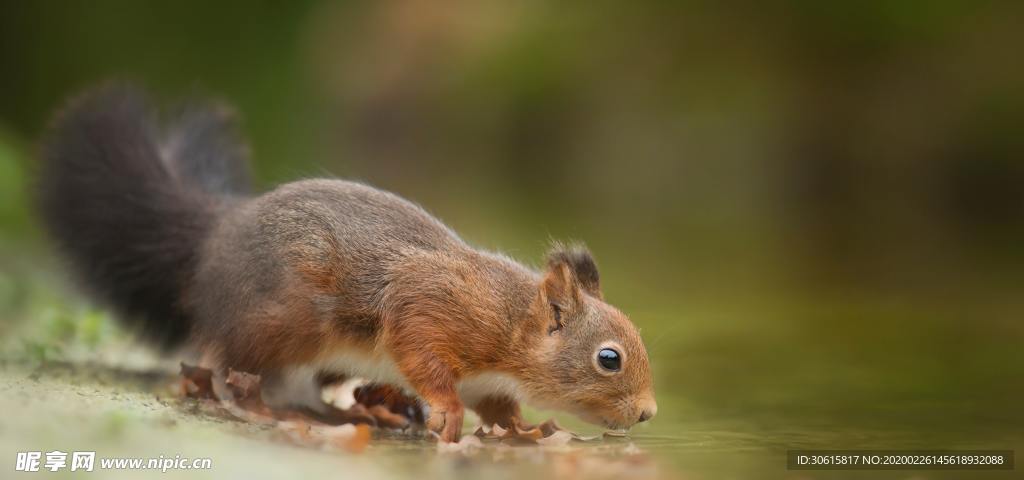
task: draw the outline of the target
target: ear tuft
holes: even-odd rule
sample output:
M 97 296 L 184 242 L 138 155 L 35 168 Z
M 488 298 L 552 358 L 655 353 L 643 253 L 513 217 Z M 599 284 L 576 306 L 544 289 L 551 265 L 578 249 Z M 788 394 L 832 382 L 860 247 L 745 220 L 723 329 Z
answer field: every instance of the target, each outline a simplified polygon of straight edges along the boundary
M 544 292 L 549 302 L 556 304 L 563 309 L 573 309 L 579 300 L 579 288 L 568 265 L 559 263 L 551 266 L 544 278 L 543 285 Z
M 555 242 L 548 255 L 548 269 L 556 272 L 561 264 L 569 268 L 579 286 L 589 294 L 597 298 L 602 298 L 600 287 L 599 275 L 596 263 L 588 249 L 580 244 L 573 244 L 567 245 Z

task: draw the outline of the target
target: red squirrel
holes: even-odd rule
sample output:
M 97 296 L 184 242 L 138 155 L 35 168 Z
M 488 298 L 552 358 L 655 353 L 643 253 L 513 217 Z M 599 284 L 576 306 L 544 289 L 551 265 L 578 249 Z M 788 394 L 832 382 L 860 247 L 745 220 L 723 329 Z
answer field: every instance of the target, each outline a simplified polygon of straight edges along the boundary
M 57 115 L 43 141 L 38 185 L 40 210 L 47 229 L 85 289 L 111 307 L 146 339 L 167 350 L 187 345 L 200 353 L 203 363 L 221 373 L 229 368 L 263 375 L 267 403 L 320 406 L 318 376 L 324 374 L 358 375 L 375 382 L 394 384 L 418 396 L 430 410 L 426 425 L 445 441 L 459 440 L 465 407 L 475 411 L 484 423 L 508 426 L 521 420 L 519 401 L 566 411 L 607 428 L 627 428 L 651 418 L 657 412 L 647 351 L 630 318 L 604 301 L 595 260 L 584 247 L 555 245 L 541 270 L 531 269 L 503 255 L 475 249 L 421 207 L 390 193 L 356 182 L 333 179 L 301 180 L 258 194 L 249 193 L 248 152 L 228 107 L 191 102 L 159 117 L 143 91 L 131 85 L 110 84 L 77 97 Z

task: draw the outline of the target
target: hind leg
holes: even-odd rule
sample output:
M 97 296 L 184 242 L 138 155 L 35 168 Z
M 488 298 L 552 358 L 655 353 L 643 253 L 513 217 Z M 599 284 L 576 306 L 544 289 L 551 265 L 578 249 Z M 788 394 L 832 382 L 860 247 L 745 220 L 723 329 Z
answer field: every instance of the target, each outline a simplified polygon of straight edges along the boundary
M 513 399 L 506 396 L 498 395 L 485 396 L 470 407 L 480 418 L 482 424 L 488 427 L 490 427 L 496 424 L 506 429 L 510 428 L 515 424 L 522 425 L 523 421 L 520 408 L 519 403 Z
M 261 394 L 265 404 L 277 411 L 289 411 L 302 413 L 322 422 L 335 425 L 348 423 L 376 425 L 376 421 L 362 405 L 357 404 L 346 410 L 341 410 L 324 402 L 321 395 L 322 385 L 318 370 L 300 367 L 267 374 L 262 382 Z
M 262 400 L 271 408 L 278 409 L 306 410 L 320 414 L 328 414 L 330 406 L 322 401 L 320 386 L 314 371 L 306 368 L 295 368 L 262 374 L 261 389 Z

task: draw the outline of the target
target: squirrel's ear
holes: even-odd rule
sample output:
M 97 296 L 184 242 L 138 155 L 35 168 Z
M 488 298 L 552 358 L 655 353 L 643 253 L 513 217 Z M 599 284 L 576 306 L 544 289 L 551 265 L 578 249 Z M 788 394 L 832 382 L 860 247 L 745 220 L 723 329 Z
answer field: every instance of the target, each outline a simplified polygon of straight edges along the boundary
M 600 287 L 599 275 L 596 263 L 588 250 L 580 245 L 564 246 L 556 243 L 548 255 L 548 265 L 549 273 L 559 270 L 563 265 L 568 272 L 570 281 L 589 294 L 599 299 L 603 297 Z
M 580 297 L 578 287 L 573 277 L 572 271 L 568 265 L 563 263 L 549 264 L 548 270 L 543 280 L 542 287 L 544 293 L 548 301 L 562 309 L 571 309 L 575 307 Z

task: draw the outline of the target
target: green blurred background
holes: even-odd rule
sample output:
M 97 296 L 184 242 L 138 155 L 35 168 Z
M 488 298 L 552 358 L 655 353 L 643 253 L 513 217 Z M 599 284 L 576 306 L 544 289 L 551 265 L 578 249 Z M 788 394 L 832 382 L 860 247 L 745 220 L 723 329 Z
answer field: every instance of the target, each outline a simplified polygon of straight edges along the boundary
M 584 240 L 598 258 L 607 297 L 633 316 L 649 345 L 661 407 L 648 432 L 747 432 L 737 443 L 835 447 L 915 445 L 927 437 L 934 448 L 1020 444 L 1024 424 L 1024 127 L 1024 3 L 1018 1 L 546 2 L 536 1 L 162 2 L 68 0 L 1 3 L 0 12 L 0 324 L 10 358 L 64 358 L 70 350 L 95 348 L 118 330 L 70 289 L 29 208 L 34 144 L 54 110 L 70 95 L 110 77 L 136 79 L 168 101 L 197 93 L 224 99 L 237 107 L 252 145 L 258 181 L 265 189 L 285 180 L 327 175 L 361 179 L 419 202 L 474 243 L 537 264 L 550 237 Z

